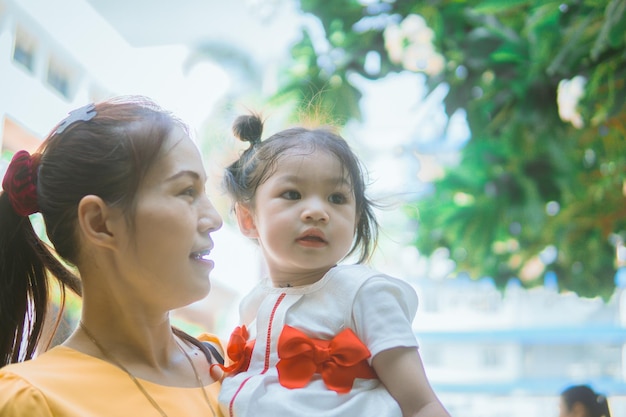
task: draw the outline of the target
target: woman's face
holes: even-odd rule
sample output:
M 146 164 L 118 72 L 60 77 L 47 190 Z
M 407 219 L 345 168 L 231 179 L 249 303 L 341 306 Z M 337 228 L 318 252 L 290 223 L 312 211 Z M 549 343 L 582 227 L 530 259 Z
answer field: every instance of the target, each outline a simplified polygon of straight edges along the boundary
M 570 413 L 569 412 L 567 405 L 563 399 L 561 397 L 559 404 L 559 413 L 558 417 L 568 417 Z
M 165 300 L 169 309 L 181 307 L 206 296 L 210 289 L 209 274 L 214 265 L 209 256 L 214 244 L 209 234 L 222 226 L 222 219 L 213 206 L 205 192 L 206 173 L 197 147 L 182 129 L 176 128 L 165 143 L 161 155 L 147 173 L 136 197 L 136 211 L 134 221 L 134 228 L 127 241 L 127 251 L 123 256 L 133 272 L 130 283 L 138 293 L 150 295 L 148 302 L 163 308 Z
M 560 400 L 559 407 L 560 412 L 558 417 L 589 417 L 587 411 L 581 402 L 576 402 L 569 407 L 562 397 Z

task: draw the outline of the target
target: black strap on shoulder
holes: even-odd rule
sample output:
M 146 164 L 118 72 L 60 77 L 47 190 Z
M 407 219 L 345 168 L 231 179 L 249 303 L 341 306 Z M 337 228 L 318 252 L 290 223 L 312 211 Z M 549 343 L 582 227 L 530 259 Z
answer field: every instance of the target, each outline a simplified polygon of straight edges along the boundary
M 215 346 L 209 342 L 203 341 L 201 344 L 201 348 L 206 356 L 209 363 L 213 363 L 213 358 L 220 364 L 224 365 L 224 359 L 223 357 Z
M 201 341 L 189 335 L 176 327 L 172 326 L 172 330 L 174 334 L 183 339 L 187 341 L 201 349 L 206 357 L 209 364 L 213 364 L 214 360 L 223 366 L 224 362 L 224 358 L 219 351 L 211 342 Z

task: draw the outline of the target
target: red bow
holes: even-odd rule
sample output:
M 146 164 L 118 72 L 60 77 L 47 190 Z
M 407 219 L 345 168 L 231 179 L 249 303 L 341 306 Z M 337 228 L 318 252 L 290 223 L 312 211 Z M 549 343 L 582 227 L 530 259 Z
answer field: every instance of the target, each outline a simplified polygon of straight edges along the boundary
M 249 366 L 252 353 L 254 346 L 255 340 L 248 341 L 249 333 L 245 325 L 240 326 L 235 329 L 231 335 L 227 349 L 227 354 L 231 361 L 231 365 L 227 366 L 219 364 L 218 365 L 224 372 L 235 374 L 247 370 Z
M 330 340 L 312 339 L 302 332 L 286 324 L 279 338 L 278 345 L 278 354 L 280 358 L 277 367 L 280 384 L 287 388 L 301 388 L 307 385 L 314 373 L 319 373 L 328 388 L 339 393 L 348 393 L 351 389 L 355 378 L 376 378 L 376 374 L 367 361 L 371 355 L 368 349 L 358 338 L 351 329 L 345 329 Z
M 2 184 L 3 190 L 8 194 L 8 198 L 12 207 L 17 214 L 24 217 L 39 211 L 37 200 L 37 171 L 41 154 L 30 155 L 27 151 L 22 150 L 15 153 L 6 171 Z

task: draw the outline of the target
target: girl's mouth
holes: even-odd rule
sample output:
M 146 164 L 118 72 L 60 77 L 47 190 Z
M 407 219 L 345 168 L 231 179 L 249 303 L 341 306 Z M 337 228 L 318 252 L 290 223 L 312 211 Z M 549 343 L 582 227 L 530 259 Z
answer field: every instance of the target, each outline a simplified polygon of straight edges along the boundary
M 296 240 L 300 242 L 305 242 L 321 244 L 320 243 L 324 244 L 328 243 L 325 238 L 325 234 L 320 230 L 316 228 L 310 228 L 302 233 Z
M 298 239 L 300 241 L 319 242 L 325 243 L 325 240 L 322 238 L 318 236 L 308 235 L 310 236 L 305 236 Z
M 315 248 L 320 248 L 325 247 L 328 243 L 323 237 L 316 235 L 306 235 L 300 237 L 296 240 L 298 244 L 304 247 Z

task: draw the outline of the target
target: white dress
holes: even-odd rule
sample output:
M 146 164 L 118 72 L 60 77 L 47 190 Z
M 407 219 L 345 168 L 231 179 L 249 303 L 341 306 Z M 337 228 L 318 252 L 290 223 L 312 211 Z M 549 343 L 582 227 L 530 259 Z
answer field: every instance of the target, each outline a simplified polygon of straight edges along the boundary
M 220 406 L 226 416 L 246 417 L 283 416 L 311 417 L 380 416 L 398 417 L 402 414 L 397 403 L 378 379 L 356 378 L 349 393 L 338 393 L 328 388 L 320 374 L 316 373 L 305 387 L 291 389 L 280 385 L 276 365 L 279 360 L 277 346 L 280 333 L 285 325 L 296 328 L 312 338 L 329 340 L 346 328 L 350 328 L 371 352 L 368 362 L 379 352 L 396 347 L 418 347 L 417 341 L 411 326 L 417 309 L 417 296 L 413 288 L 404 281 L 385 275 L 361 265 L 335 266 L 319 281 L 311 285 L 291 288 L 276 288 L 262 282 L 247 295 L 240 306 L 241 320 L 248 328 L 251 339 L 256 339 L 248 370 L 225 378 L 219 397 Z

